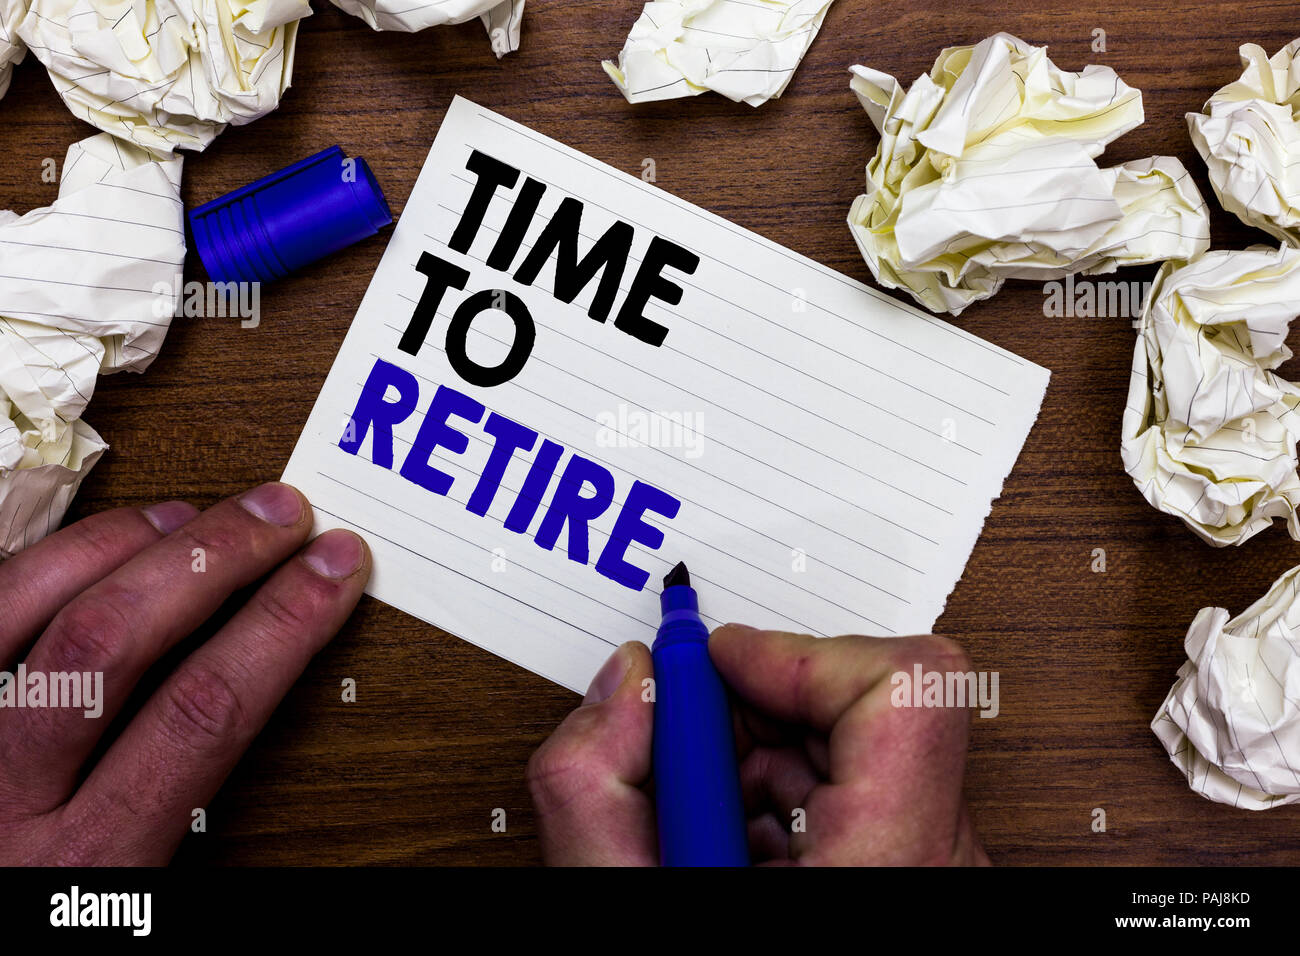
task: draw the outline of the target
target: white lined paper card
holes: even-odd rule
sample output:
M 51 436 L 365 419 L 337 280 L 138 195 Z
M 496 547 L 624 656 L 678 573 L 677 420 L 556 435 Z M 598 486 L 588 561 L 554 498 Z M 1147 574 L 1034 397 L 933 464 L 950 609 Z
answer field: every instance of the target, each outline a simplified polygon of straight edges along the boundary
M 731 621 L 818 634 L 927 632 L 934 625 L 1039 410 L 1048 371 L 457 96 L 450 107 L 393 236 L 284 473 L 315 505 L 318 528 L 349 527 L 367 537 L 376 558 L 369 594 L 579 692 L 615 647 L 629 639 L 654 640 L 661 578 L 680 559 L 689 565 L 707 625 Z

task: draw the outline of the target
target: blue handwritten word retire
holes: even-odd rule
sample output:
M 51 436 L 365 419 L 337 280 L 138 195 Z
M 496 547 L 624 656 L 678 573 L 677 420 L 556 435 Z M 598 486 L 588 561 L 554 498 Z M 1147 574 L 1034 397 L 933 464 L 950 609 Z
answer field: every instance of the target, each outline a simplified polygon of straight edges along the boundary
M 528 472 L 507 513 L 503 527 L 517 534 L 527 534 L 544 502 L 556 471 L 561 474 L 533 538 L 537 546 L 552 551 L 567 528 L 565 549 L 568 559 L 587 566 L 590 559 L 589 524 L 608 512 L 615 500 L 618 482 L 606 467 L 574 452 L 565 460 L 566 448 L 548 438 L 541 441 L 537 432 L 496 412 L 489 412 L 483 404 L 444 383 L 436 388 L 411 447 L 400 466 L 399 475 L 435 495 L 447 497 L 456 480 L 432 462 L 438 448 L 459 456 L 467 450 L 469 437 L 452 424 L 453 418 L 478 427 L 491 443 L 491 450 L 464 508 L 475 515 L 486 516 L 499 494 L 511 494 L 501 485 L 504 474 L 516 455 L 532 456 Z M 370 371 L 339 447 L 357 456 L 367 435 L 372 437 L 371 461 L 382 468 L 394 469 L 394 427 L 413 416 L 420 401 L 420 386 L 414 374 L 379 358 Z M 656 551 L 664 541 L 664 530 L 644 518 L 649 513 L 674 519 L 682 502 L 652 485 L 635 480 L 628 491 L 594 567 L 597 572 L 637 592 L 644 588 L 650 572 L 627 561 L 627 550 L 634 542 Z

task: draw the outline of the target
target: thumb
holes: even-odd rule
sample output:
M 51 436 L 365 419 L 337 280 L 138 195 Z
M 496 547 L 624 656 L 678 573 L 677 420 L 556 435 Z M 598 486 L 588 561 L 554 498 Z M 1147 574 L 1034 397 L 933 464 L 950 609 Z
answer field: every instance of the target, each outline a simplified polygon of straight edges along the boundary
M 533 755 L 527 767 L 527 781 L 537 815 L 543 858 L 548 865 L 654 865 L 658 862 L 652 800 L 641 788 L 650 780 L 653 704 L 643 699 L 643 682 L 653 675 L 652 659 L 644 643 L 630 642 L 619 647 L 599 671 L 581 705 L 569 715 Z

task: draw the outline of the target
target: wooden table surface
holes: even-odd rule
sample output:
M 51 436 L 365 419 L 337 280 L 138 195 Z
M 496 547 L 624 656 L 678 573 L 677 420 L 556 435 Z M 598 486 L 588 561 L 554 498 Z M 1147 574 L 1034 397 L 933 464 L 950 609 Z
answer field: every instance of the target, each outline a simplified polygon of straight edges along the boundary
M 445 110 L 457 92 L 634 175 L 653 157 L 660 187 L 852 276 L 872 281 L 843 221 L 878 138 L 848 88 L 847 66 L 862 62 L 911 82 L 946 45 L 973 43 L 1001 29 L 1044 45 L 1063 69 L 1106 64 L 1144 93 L 1147 122 L 1107 150 L 1107 163 L 1171 153 L 1187 165 L 1210 204 L 1217 249 L 1268 241 L 1217 206 L 1183 118 L 1239 73 L 1238 45 L 1256 41 L 1271 54 L 1300 31 L 1295 3 L 940 2 L 933 0 L 838 0 L 785 96 L 756 110 L 713 95 L 631 107 L 605 76 L 598 62 L 619 52 L 640 0 L 531 0 L 519 52 L 497 62 L 479 23 L 409 34 L 378 33 L 322 2 L 300 28 L 293 85 L 276 113 L 223 134 L 206 152 L 185 159 L 183 197 L 191 207 L 334 143 L 369 160 L 395 211 L 400 213 Z M 966 645 L 978 669 L 1000 672 L 1001 714 L 974 722 L 966 788 L 975 824 L 996 864 L 1296 863 L 1300 806 L 1255 813 L 1213 804 L 1192 793 L 1147 726 L 1182 663 L 1184 629 L 1200 606 L 1219 605 L 1238 613 L 1300 558 L 1300 549 L 1279 526 L 1239 548 L 1214 550 L 1144 502 L 1122 469 L 1118 448 L 1134 335 L 1127 318 L 1045 319 L 1041 285 L 1014 281 L 959 319 L 967 329 L 1053 370 L 1040 417 L 936 629 Z M 572 693 L 367 597 L 344 631 L 310 668 L 210 808 L 208 833 L 188 837 L 177 860 L 192 864 L 527 864 L 540 859 L 522 771 L 531 752 L 578 700 Z M 231 320 L 178 320 L 149 372 L 102 379 L 86 417 L 113 446 L 85 483 L 69 517 L 176 496 L 203 506 L 280 474 L 384 247 L 388 232 L 263 290 L 261 326 L 247 331 Z M 22 212 L 52 202 L 57 186 L 41 181 L 42 162 L 93 131 L 70 115 L 31 56 L 0 106 L 0 205 Z M 340 682 L 350 676 L 358 682 L 358 703 L 340 702 Z M 505 833 L 490 828 L 494 807 L 507 811 Z M 1091 571 L 1095 548 L 1106 549 L 1106 572 Z M 1106 32 L 1106 53 L 1090 52 L 1097 28 Z M 1106 810 L 1106 833 L 1090 828 L 1097 807 Z M 1148 267 L 1120 277 L 1149 279 Z

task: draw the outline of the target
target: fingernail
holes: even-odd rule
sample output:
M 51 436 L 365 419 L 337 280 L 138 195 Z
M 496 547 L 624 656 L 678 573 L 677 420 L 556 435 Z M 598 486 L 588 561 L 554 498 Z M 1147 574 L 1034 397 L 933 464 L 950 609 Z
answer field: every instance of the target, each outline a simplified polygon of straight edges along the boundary
M 582 702 L 583 706 L 598 704 L 609 698 L 617 690 L 626 674 L 629 666 L 624 650 L 620 646 L 605 663 L 592 681 Z
M 364 544 L 358 535 L 344 529 L 335 529 L 324 533 L 311 542 L 302 555 L 304 561 L 319 574 L 329 579 L 343 579 L 357 571 L 362 565 L 365 555 Z
M 744 624 L 731 622 L 723 625 L 726 628 L 738 631 L 744 633 L 757 632 L 759 629 Z
M 290 486 L 279 482 L 271 482 L 259 486 L 241 495 L 238 500 L 246 510 L 269 523 L 281 526 L 291 526 L 297 523 L 302 514 L 302 500 L 297 491 Z
M 157 530 L 164 535 L 168 535 L 183 526 L 198 514 L 198 509 L 186 501 L 175 500 L 150 505 L 142 509 L 144 515 Z

